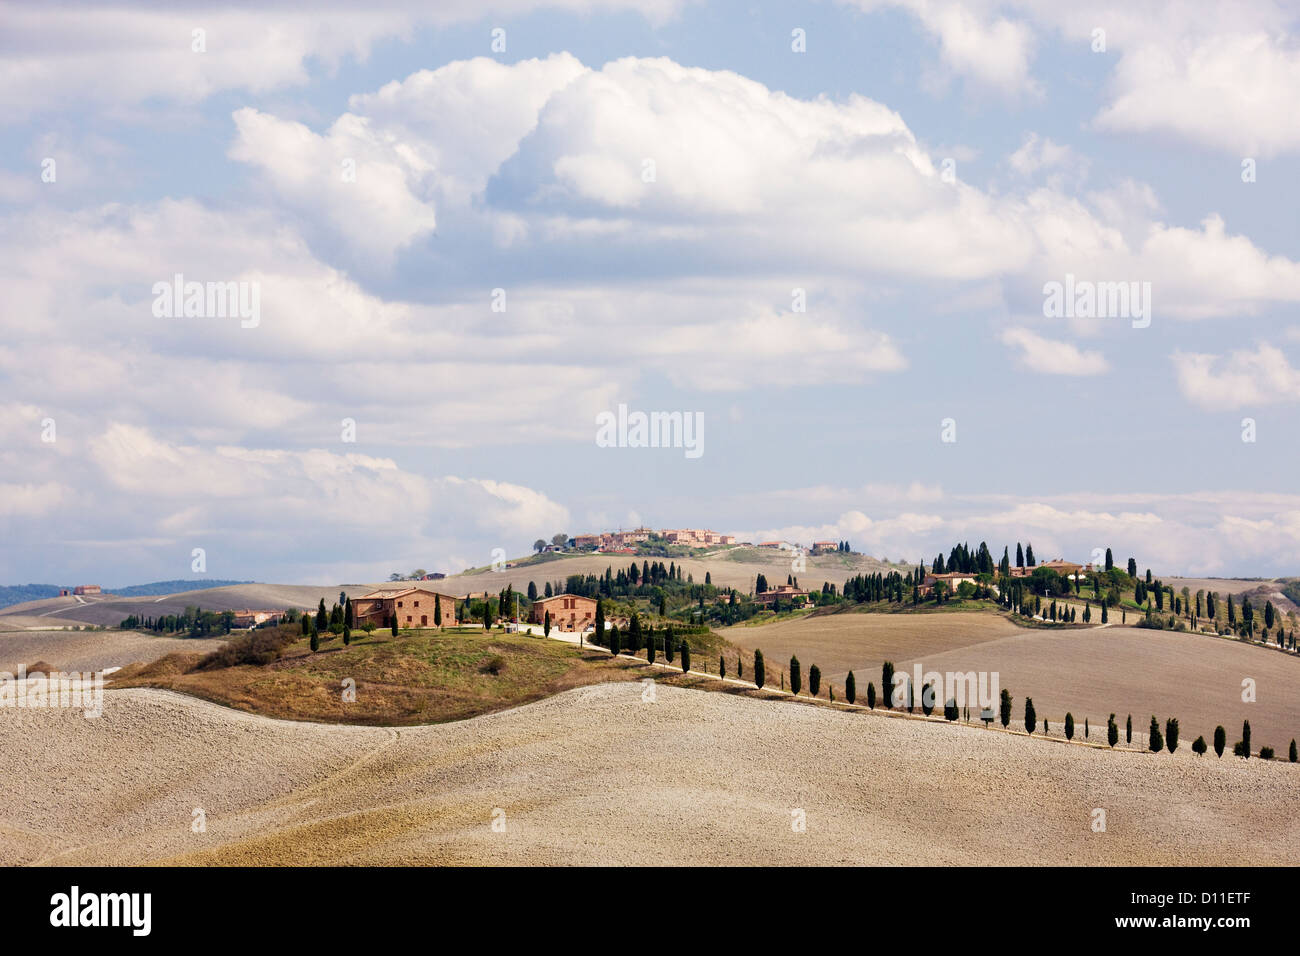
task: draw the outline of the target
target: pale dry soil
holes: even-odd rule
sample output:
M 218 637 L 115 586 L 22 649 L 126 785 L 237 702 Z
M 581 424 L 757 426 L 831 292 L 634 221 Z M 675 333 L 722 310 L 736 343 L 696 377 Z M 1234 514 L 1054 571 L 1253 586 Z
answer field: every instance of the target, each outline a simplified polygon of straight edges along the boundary
M 178 652 L 209 652 L 223 645 L 224 639 L 193 639 L 168 637 L 133 631 L 13 631 L 0 634 L 0 670 L 16 674 L 19 668 L 41 661 L 66 671 L 98 671 L 135 662 L 151 662 L 168 654 Z
M 1279 763 L 1105 751 L 985 730 L 658 685 L 653 703 L 634 682 L 578 688 L 534 704 L 457 723 L 400 730 L 278 722 L 155 689 L 109 691 L 103 717 L 89 720 L 72 710 L 0 710 L 0 863 L 387 864 L 1251 864 L 1300 862 L 1300 820 L 1294 812 L 1298 767 Z M 207 833 L 191 832 L 194 808 L 206 810 Z M 1093 808 L 1107 811 L 1106 832 L 1092 832 Z M 794 809 L 806 813 L 806 833 L 791 830 Z M 491 828 L 494 808 L 504 812 L 504 833 Z

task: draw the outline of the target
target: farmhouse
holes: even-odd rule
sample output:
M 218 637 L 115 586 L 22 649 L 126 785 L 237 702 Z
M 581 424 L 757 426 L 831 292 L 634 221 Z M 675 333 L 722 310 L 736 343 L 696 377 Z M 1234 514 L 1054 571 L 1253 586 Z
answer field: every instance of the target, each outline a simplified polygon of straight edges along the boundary
M 283 616 L 283 612 L 278 610 L 255 610 L 246 609 L 233 612 L 234 618 L 232 623 L 234 627 L 243 628 L 253 628 L 265 623 L 278 623 Z
M 811 551 L 815 555 L 838 551 L 839 543 L 835 541 L 817 541 L 813 543 Z
M 101 587 L 95 583 L 90 585 L 78 585 L 73 590 L 74 595 L 98 595 L 102 593 Z
M 456 625 L 457 598 L 452 596 L 417 587 L 379 588 L 352 601 L 355 626 L 360 627 L 368 623 L 381 627 L 388 625 L 395 614 L 401 627 L 426 627 L 435 625 L 435 605 L 441 604 L 441 625 Z
M 809 592 L 798 588 L 792 585 L 780 585 L 757 594 L 754 599 L 755 603 L 769 604 L 775 601 L 794 601 L 798 599 L 803 603 L 807 603 Z
M 1042 563 L 1039 566 L 1055 571 L 1060 576 L 1073 579 L 1083 570 L 1083 566 L 1059 558 L 1052 561 Z
M 546 613 L 550 613 L 552 626 L 562 631 L 576 631 L 585 630 L 594 626 L 597 600 L 579 595 L 564 594 L 534 601 L 530 608 L 530 623 L 544 624 Z

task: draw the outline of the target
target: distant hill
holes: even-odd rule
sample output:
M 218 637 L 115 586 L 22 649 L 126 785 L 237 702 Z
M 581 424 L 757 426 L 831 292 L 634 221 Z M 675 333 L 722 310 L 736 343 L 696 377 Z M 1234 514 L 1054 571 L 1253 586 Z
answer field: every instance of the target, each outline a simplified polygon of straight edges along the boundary
M 104 588 L 105 592 L 125 597 L 168 595 L 203 588 L 252 583 L 253 582 L 216 579 L 189 579 L 168 581 L 121 587 Z M 70 585 L 28 584 L 24 585 L 0 586 L 0 608 L 31 601 L 57 597 L 62 589 Z

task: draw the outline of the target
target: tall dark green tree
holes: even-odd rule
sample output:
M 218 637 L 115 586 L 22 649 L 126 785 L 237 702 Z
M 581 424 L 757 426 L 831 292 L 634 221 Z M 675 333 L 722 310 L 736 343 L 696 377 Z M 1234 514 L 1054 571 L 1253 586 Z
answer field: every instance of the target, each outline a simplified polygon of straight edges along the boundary
M 1025 726 L 1028 733 L 1033 734 L 1036 728 L 1037 721 L 1036 716 L 1036 712 L 1031 698 L 1027 697 L 1025 705 Z
M 754 678 L 754 682 L 758 688 L 762 688 L 765 683 L 765 668 L 763 656 L 761 650 L 756 650 L 754 656 L 754 664 L 753 668 Z
M 1226 732 L 1223 726 L 1219 725 L 1214 731 L 1213 744 L 1217 757 L 1221 758 L 1226 746 Z
M 1132 744 L 1132 716 L 1129 714 L 1126 721 L 1126 744 Z
M 817 697 L 820 690 L 820 685 L 821 673 L 819 667 L 814 664 L 809 668 L 809 689 L 812 696 Z
M 679 646 L 681 670 L 685 673 L 690 670 L 691 665 L 690 656 L 690 646 L 688 640 L 683 638 Z
M 320 600 L 316 617 L 316 625 L 318 631 L 324 631 L 328 629 L 329 619 L 323 596 Z
M 881 690 L 884 698 L 884 704 L 887 709 L 892 708 L 901 702 L 894 700 L 894 682 L 895 668 L 892 661 L 885 661 L 882 666 L 882 686 Z
M 874 710 L 877 697 L 874 683 L 869 682 L 867 690 L 867 701 L 869 709 Z
M 1074 720 L 1071 712 L 1067 712 L 1064 722 L 1064 732 L 1067 740 L 1072 740 L 1074 733 Z
M 393 637 L 397 637 L 399 632 L 399 623 L 397 614 L 393 613 L 390 619 L 390 623 L 391 633 Z
M 1204 755 L 1208 749 L 1203 736 L 1198 736 L 1192 745 L 1192 750 L 1198 757 Z
M 1000 699 L 999 713 L 1001 725 L 1005 728 L 1009 727 L 1012 715 L 1012 697 L 1005 688 L 1001 690 Z
M 1115 719 L 1116 715 L 1112 713 L 1108 718 L 1107 733 L 1107 740 L 1110 747 L 1114 748 L 1118 741 L 1118 728 Z
M 849 704 L 854 704 L 856 700 L 856 683 L 854 674 L 851 670 L 846 677 L 845 688 L 845 695 Z
M 593 639 L 599 644 L 604 645 L 606 636 L 605 617 L 603 599 L 597 598 L 596 608 L 594 615 L 594 634 Z
M 1148 746 L 1150 751 L 1156 753 L 1163 749 L 1163 739 L 1159 725 L 1156 717 L 1152 715 L 1149 728 L 1149 735 Z
M 1104 565 L 1104 570 L 1108 572 L 1113 569 L 1114 565 L 1112 552 L 1111 548 L 1107 547 L 1105 552 Z
M 800 692 L 802 688 L 802 679 L 800 662 L 798 661 L 797 656 L 792 655 L 789 666 L 790 680 L 790 690 L 792 694 L 797 696 Z
M 1165 741 L 1167 749 L 1171 754 L 1175 752 L 1177 748 L 1179 740 L 1179 721 L 1175 718 L 1170 718 L 1166 720 L 1165 735 Z
M 1244 756 L 1249 757 L 1251 744 L 1251 728 L 1248 720 L 1243 721 L 1242 740 L 1244 746 L 1245 752 Z

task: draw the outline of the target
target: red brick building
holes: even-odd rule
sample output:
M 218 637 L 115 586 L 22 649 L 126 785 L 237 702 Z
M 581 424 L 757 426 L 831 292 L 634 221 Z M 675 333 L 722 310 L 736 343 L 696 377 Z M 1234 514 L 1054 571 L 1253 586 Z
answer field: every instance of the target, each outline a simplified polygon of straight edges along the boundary
M 559 630 L 569 632 L 585 630 L 594 626 L 597 600 L 577 595 L 564 594 L 534 601 L 530 608 L 530 623 L 544 624 L 546 612 L 550 613 L 552 626 Z
M 359 628 L 368 623 L 381 627 L 388 626 L 392 617 L 395 613 L 400 627 L 431 627 L 435 625 L 435 605 L 441 604 L 441 625 L 446 626 L 456 625 L 457 598 L 427 589 L 415 587 L 377 589 L 352 601 L 355 626 Z

